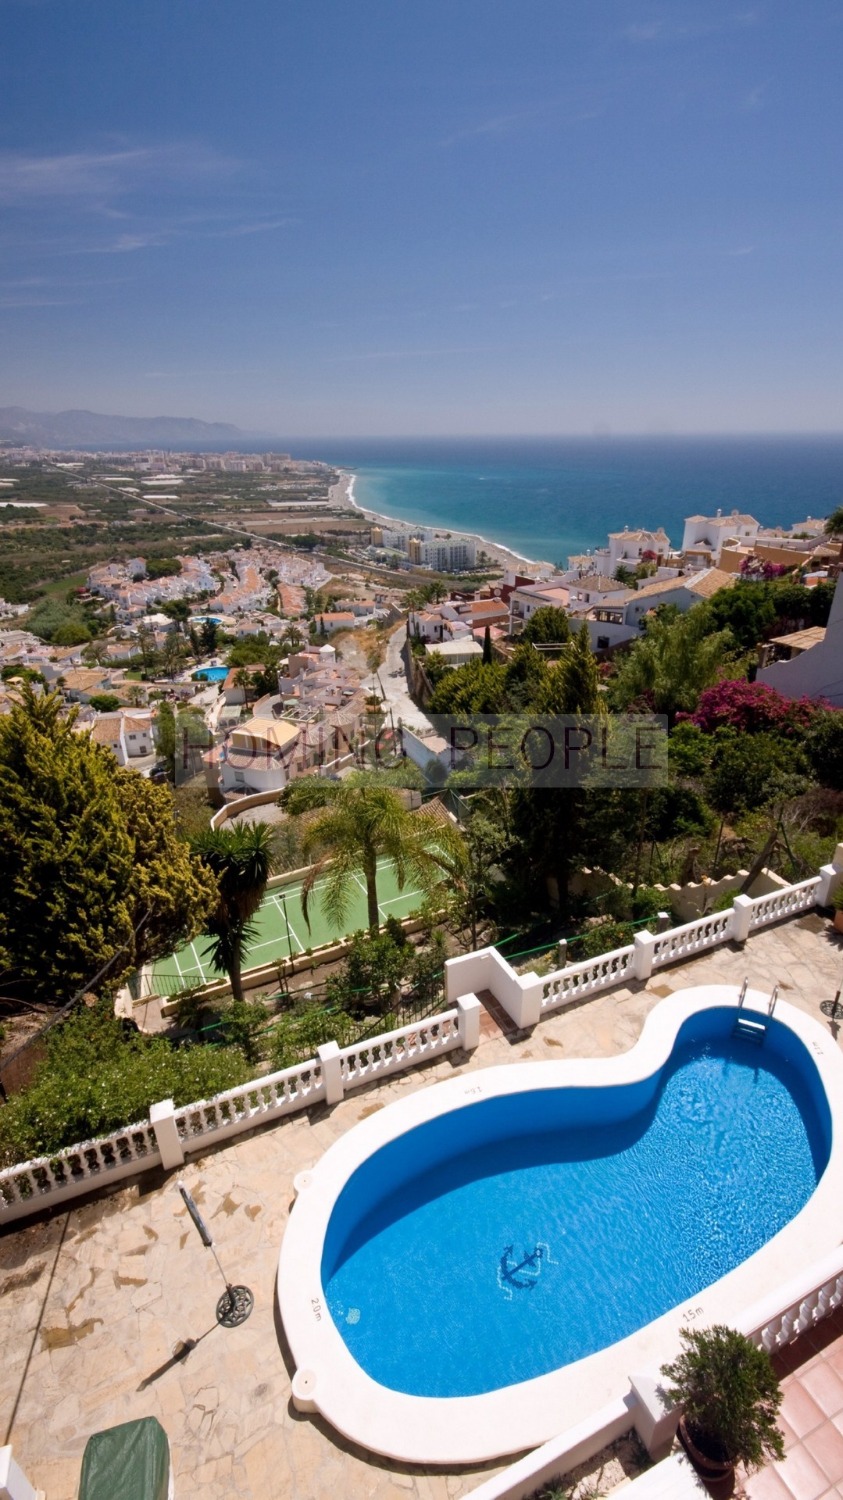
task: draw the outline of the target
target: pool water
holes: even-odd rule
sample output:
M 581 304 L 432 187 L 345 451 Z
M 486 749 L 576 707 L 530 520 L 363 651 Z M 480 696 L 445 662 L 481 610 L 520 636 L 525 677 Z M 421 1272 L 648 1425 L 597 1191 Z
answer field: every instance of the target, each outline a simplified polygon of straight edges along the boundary
M 671 1058 L 655 1078 L 624 1087 L 543 1089 L 500 1096 L 440 1116 L 379 1149 L 350 1178 L 333 1209 L 323 1252 L 322 1281 L 332 1318 L 355 1359 L 373 1379 L 392 1389 L 414 1395 L 444 1397 L 479 1394 L 541 1375 L 606 1347 L 695 1295 L 760 1248 L 798 1213 L 815 1189 L 831 1150 L 828 1105 L 812 1060 L 793 1032 L 773 1021 L 763 1046 L 730 1036 L 735 1012 L 717 1009 L 685 1023 Z
M 228 674 L 229 668 L 224 666 L 218 667 L 209 667 L 201 669 L 193 673 L 193 680 L 204 680 L 212 683 L 223 681 Z

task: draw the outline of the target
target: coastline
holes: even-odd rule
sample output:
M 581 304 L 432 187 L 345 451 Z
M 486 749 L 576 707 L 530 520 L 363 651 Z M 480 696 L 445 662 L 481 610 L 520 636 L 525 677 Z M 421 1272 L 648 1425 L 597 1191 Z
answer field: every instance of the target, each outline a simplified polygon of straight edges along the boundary
M 520 574 L 526 566 L 539 576 L 546 576 L 554 570 L 550 562 L 529 558 L 480 534 L 450 527 L 433 527 L 421 521 L 418 525 L 432 531 L 435 538 L 443 538 L 447 535 L 458 540 L 464 539 L 472 541 L 485 551 L 497 567 L 505 571 L 511 569 Z M 340 469 L 340 481 L 330 489 L 331 504 L 340 509 L 350 508 L 371 522 L 409 530 L 414 523 L 362 506 L 355 497 L 354 489 L 357 476 L 354 472 Z

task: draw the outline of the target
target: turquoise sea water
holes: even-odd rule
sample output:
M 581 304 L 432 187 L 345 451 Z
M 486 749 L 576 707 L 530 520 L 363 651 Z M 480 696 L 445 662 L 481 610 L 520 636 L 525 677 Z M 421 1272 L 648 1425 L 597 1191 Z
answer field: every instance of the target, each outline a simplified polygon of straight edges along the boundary
M 683 518 L 696 513 L 713 514 L 719 509 L 749 511 L 763 524 L 793 524 L 810 516 L 823 517 L 843 502 L 843 437 L 812 438 L 654 439 L 298 440 L 291 451 L 352 469 L 358 477 L 354 496 L 362 506 L 408 521 L 478 533 L 525 556 L 555 562 L 604 543 L 607 533 L 628 526 L 664 527 L 675 546 L 681 543 Z
M 763 1046 L 730 1036 L 735 1011 L 712 1010 L 686 1024 L 663 1074 L 634 1085 L 600 1089 L 547 1089 L 483 1101 L 418 1127 L 372 1155 L 351 1178 L 334 1206 L 323 1252 L 322 1279 L 331 1316 L 356 1361 L 378 1382 L 396 1391 L 435 1397 L 479 1394 L 538 1376 L 606 1347 L 701 1292 L 760 1248 L 804 1207 L 828 1161 L 830 1131 L 827 1106 L 812 1060 L 788 1029 L 773 1021 Z

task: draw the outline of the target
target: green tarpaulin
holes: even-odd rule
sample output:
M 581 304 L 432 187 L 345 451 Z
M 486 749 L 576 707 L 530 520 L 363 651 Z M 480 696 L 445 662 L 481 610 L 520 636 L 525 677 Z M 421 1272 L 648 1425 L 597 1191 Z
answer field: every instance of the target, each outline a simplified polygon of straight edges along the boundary
M 91 1436 L 84 1453 L 79 1494 L 79 1500 L 167 1500 L 170 1464 L 168 1439 L 164 1430 L 155 1418 L 148 1417 L 107 1429 Z

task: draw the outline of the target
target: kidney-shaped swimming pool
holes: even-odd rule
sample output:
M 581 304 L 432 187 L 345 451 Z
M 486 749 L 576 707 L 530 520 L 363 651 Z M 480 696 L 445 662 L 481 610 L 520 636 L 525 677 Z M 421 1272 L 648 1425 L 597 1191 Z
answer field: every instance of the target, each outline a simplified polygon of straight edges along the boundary
M 578 1081 L 588 1063 L 517 1065 L 518 1088 L 483 1090 L 505 1067 L 464 1077 L 462 1102 L 454 1108 L 454 1082 L 425 1090 L 433 1116 L 393 1134 L 384 1117 L 404 1107 L 404 1100 L 358 1130 L 383 1140 L 375 1149 L 348 1152 L 354 1130 L 327 1153 L 346 1157 L 319 1209 L 319 1291 L 310 1308 L 339 1335 L 354 1364 L 376 1390 L 444 1402 L 524 1386 L 611 1346 L 720 1281 L 790 1225 L 810 1201 L 830 1159 L 831 1113 L 815 1057 L 791 1026 L 772 1018 L 762 1045 L 734 1035 L 735 1005 L 710 1004 L 676 1019 L 671 1036 L 662 1035 L 660 1064 L 643 1073 L 628 1065 L 645 1041 L 628 1054 L 594 1064 L 594 1082 Z M 288 1237 L 315 1207 L 321 1194 L 308 1187 L 292 1214 Z M 283 1253 L 278 1283 L 284 1321 L 293 1293 L 285 1288 Z M 665 1032 L 652 1015 L 645 1032 Z M 332 1385 L 330 1372 L 319 1372 L 318 1386 Z M 480 1097 L 465 1098 L 472 1082 Z M 434 1096 L 448 1091 L 443 1109 Z

